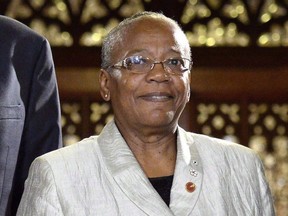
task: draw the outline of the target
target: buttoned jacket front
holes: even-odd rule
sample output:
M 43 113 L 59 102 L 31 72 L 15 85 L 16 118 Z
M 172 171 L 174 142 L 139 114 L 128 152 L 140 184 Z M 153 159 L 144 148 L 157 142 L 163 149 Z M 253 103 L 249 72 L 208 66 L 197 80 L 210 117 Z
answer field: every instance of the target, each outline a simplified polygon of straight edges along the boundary
M 84 216 L 91 215 L 112 216 L 123 215 L 140 216 L 144 215 L 159 216 L 201 216 L 205 215 L 222 216 L 226 215 L 253 216 L 270 216 L 274 215 L 270 191 L 263 175 L 262 164 L 252 151 L 245 147 L 205 136 L 186 132 L 178 127 L 177 158 L 171 194 L 170 206 L 168 207 L 154 189 L 140 167 L 137 161 L 118 130 L 113 121 L 105 127 L 100 135 L 91 137 L 71 146 L 49 153 L 36 159 L 31 168 L 18 213 L 18 215 L 47 215 Z M 195 184 L 195 190 L 188 191 L 185 186 L 189 181 Z

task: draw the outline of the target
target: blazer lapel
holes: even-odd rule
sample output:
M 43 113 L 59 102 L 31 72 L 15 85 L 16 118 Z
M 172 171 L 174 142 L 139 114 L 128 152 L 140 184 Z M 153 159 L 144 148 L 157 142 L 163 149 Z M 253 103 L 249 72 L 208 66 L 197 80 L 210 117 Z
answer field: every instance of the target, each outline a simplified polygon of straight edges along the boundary
M 104 129 L 98 139 L 99 145 L 105 162 L 109 171 L 112 175 L 116 183 L 129 199 L 136 205 L 144 212 L 148 215 L 155 216 L 163 215 L 168 216 L 174 215 L 150 183 L 134 156 L 127 144 L 118 130 L 114 122 L 110 122 Z
M 187 136 L 185 131 L 179 127 L 178 129 L 177 152 L 177 156 L 176 165 L 171 193 L 170 209 L 173 211 L 174 215 L 178 215 L 185 216 L 190 214 L 194 207 L 198 199 L 201 190 L 203 175 L 202 165 L 199 154 L 192 138 Z

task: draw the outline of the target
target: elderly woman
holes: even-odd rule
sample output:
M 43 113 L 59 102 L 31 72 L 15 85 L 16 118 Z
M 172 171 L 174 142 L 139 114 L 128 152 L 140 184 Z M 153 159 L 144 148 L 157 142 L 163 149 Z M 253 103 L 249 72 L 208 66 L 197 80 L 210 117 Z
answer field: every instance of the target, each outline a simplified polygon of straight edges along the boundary
M 108 216 L 137 216 L 148 215 L 155 216 L 189 215 L 198 216 L 209 215 L 273 216 L 274 212 L 270 191 L 265 179 L 260 159 L 246 147 L 201 135 L 186 132 L 178 126 L 178 120 L 190 96 L 190 72 L 192 65 L 190 48 L 187 38 L 177 23 L 161 14 L 149 12 L 143 12 L 125 20 L 109 33 L 104 41 L 102 53 L 102 69 L 100 75 L 101 94 L 106 101 L 111 101 L 115 116 L 114 120 L 105 127 L 99 136 L 93 136 L 76 144 L 47 154 L 36 159 L 31 167 L 18 213 L 18 215 L 81 216 L 93 215 Z

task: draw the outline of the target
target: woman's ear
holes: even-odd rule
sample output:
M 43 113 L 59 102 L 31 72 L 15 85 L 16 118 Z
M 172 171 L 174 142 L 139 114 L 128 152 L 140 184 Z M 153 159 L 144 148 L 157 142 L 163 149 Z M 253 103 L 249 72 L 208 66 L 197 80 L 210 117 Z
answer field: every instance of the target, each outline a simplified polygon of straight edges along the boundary
M 109 101 L 110 99 L 110 81 L 111 77 L 109 73 L 109 72 L 105 71 L 107 70 L 102 69 L 100 70 L 99 79 L 100 89 L 100 93 L 102 97 L 105 101 Z

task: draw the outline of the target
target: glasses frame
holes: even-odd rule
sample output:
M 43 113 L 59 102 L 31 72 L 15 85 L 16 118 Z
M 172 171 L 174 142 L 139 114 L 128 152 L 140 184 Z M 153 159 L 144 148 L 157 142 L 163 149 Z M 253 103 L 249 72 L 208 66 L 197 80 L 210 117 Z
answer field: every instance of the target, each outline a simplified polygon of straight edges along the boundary
M 156 64 L 161 64 L 163 68 L 167 73 L 176 74 L 182 74 L 188 71 L 191 71 L 193 63 L 190 59 L 186 58 L 179 57 L 175 58 L 169 58 L 162 61 L 155 61 L 147 57 L 139 56 L 128 56 L 122 60 L 112 65 L 107 67 L 108 69 L 111 68 L 123 68 L 132 72 L 142 74 L 147 73 L 153 70 Z M 134 71 L 127 66 L 126 60 L 133 57 L 140 57 L 149 61 L 151 61 L 151 64 L 150 69 L 144 72 L 140 71 Z M 184 69 L 183 71 L 176 72 L 172 70 L 169 66 L 165 65 L 165 63 L 171 60 L 181 60 L 188 61 L 189 63 L 189 67 Z

